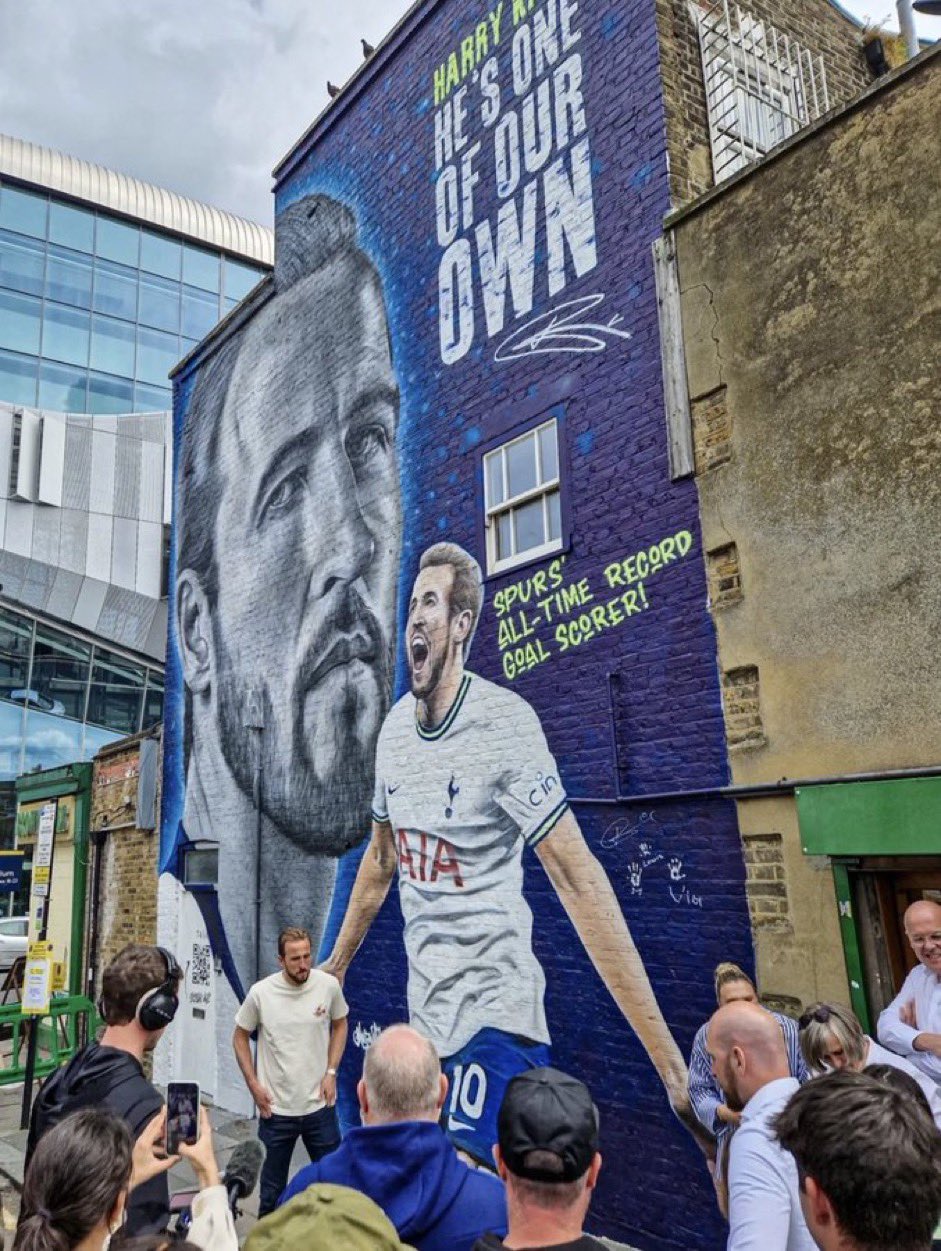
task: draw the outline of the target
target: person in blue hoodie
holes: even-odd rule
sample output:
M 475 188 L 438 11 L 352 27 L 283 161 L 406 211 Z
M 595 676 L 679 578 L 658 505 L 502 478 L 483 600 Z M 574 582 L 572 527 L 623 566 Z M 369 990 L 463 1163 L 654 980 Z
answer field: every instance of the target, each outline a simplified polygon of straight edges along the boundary
M 501 1237 L 508 1231 L 504 1184 L 492 1174 L 471 1168 L 461 1160 L 438 1123 L 449 1087 L 433 1045 L 410 1026 L 395 1025 L 384 1030 L 366 1052 L 362 1077 L 357 1088 L 363 1126 L 351 1130 L 336 1150 L 299 1171 L 279 1199 L 279 1207 L 314 1183 L 335 1183 L 358 1190 L 374 1200 L 395 1226 L 401 1239 L 419 1251 L 469 1251 L 478 1237 L 489 1232 Z

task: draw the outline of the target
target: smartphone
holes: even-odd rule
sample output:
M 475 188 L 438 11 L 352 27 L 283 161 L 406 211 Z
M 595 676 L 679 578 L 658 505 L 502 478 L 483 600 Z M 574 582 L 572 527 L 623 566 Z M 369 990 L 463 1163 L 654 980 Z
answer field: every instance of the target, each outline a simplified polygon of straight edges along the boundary
M 177 1154 L 180 1142 L 190 1145 L 195 1143 L 199 1135 L 200 1093 L 198 1084 L 194 1082 L 169 1082 L 167 1090 L 166 1144 L 167 1154 Z

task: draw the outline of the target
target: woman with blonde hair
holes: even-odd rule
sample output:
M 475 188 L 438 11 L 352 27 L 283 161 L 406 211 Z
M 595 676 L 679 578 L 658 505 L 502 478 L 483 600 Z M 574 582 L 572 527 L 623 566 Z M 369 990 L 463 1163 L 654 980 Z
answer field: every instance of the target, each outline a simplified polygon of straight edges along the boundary
M 716 1158 L 714 1178 L 720 1210 L 727 1217 L 727 1196 L 725 1182 L 725 1166 L 730 1138 L 742 1116 L 728 1108 L 722 1091 L 713 1074 L 706 1044 L 708 1021 L 699 1028 L 694 1040 L 689 1065 L 689 1097 L 695 1114 L 699 1120 L 716 1137 Z M 735 1002 L 759 1002 L 755 984 L 739 965 L 723 961 L 714 969 L 714 986 L 717 1007 Z M 785 1039 L 791 1075 L 803 1082 L 809 1077 L 799 1046 L 797 1024 L 790 1018 L 777 1013 L 772 1013 L 781 1026 Z
M 806 1010 L 799 1020 L 801 1050 L 808 1067 L 813 1075 L 846 1067 L 857 1072 L 874 1065 L 887 1065 L 906 1073 L 915 1080 L 927 1098 L 934 1119 L 941 1129 L 941 1095 L 935 1083 L 903 1057 L 885 1048 L 865 1034 L 856 1015 L 847 1008 L 835 1004 L 815 1003 Z

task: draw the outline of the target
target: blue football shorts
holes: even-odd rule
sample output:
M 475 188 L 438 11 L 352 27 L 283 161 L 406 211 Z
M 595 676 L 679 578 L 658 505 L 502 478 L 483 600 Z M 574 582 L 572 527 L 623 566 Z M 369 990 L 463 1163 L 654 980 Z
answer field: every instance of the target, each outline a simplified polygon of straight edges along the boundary
M 459 1051 L 442 1060 L 442 1068 L 449 1081 L 449 1090 L 440 1123 L 455 1146 L 486 1167 L 494 1169 L 492 1149 L 497 1140 L 497 1117 L 507 1085 L 514 1076 L 530 1068 L 551 1064 L 551 1047 L 489 1027 L 480 1031 Z

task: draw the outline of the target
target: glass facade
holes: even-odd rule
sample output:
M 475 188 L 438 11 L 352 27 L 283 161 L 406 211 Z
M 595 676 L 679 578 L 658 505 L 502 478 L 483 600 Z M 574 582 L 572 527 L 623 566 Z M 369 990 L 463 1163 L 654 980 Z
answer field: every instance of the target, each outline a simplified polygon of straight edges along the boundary
M 182 240 L 46 194 L 0 181 L 0 401 L 70 412 L 104 414 L 166 410 L 172 406 L 168 372 L 254 286 L 267 270 L 230 258 L 219 251 Z
M 163 716 L 163 670 L 3 605 L 0 609 L 0 785 L 36 768 L 49 768 L 92 758 L 103 745 L 159 722 Z

